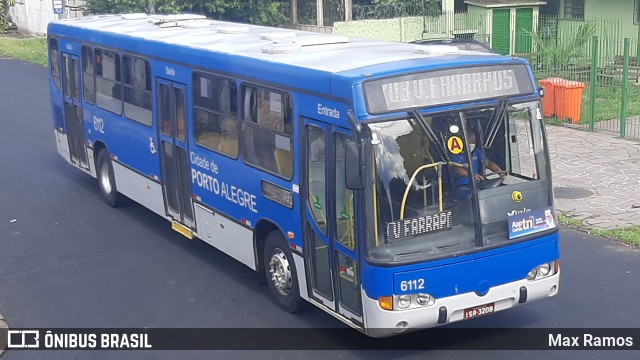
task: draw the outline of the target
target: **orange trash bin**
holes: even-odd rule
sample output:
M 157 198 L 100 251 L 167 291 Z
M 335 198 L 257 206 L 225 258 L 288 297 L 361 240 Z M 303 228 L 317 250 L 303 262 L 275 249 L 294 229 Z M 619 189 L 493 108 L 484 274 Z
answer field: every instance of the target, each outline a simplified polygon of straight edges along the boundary
M 556 111 L 555 106 L 555 92 L 556 84 L 557 84 L 565 79 L 554 77 L 539 80 L 539 83 L 544 90 L 544 95 L 542 98 L 542 105 L 543 113 L 545 117 L 550 117 L 554 116 Z
M 576 81 L 564 80 L 555 84 L 555 113 L 556 117 L 562 120 L 569 120 L 574 124 L 580 122 L 583 89 L 586 87 L 585 83 Z

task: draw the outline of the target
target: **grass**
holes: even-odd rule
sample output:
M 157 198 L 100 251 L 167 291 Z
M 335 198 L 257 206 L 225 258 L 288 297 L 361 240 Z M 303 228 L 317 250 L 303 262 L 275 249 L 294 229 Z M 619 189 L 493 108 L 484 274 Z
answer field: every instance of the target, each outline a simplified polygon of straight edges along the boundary
M 610 86 L 598 86 L 596 89 L 596 102 L 595 107 L 596 113 L 595 122 L 606 121 L 620 118 L 622 98 L 622 92 L 621 85 L 618 86 L 612 85 Z M 640 115 L 640 102 L 636 100 L 640 98 L 640 86 L 630 85 L 629 89 L 627 105 L 627 116 Z M 579 124 L 589 124 L 591 114 L 590 89 L 588 87 L 584 89 L 582 96 L 580 120 Z M 566 120 L 559 119 L 555 117 L 546 118 L 546 122 L 550 124 L 559 125 L 565 124 Z
M 595 106 L 596 112 L 596 121 L 603 121 L 620 118 L 621 105 L 622 101 L 622 85 L 617 86 L 613 85 L 611 86 L 600 86 L 596 88 L 596 102 Z M 640 98 L 640 88 L 634 85 L 630 85 L 628 94 L 627 111 L 627 116 L 640 115 L 640 103 L 636 100 Z M 590 113 L 590 95 L 588 89 L 583 96 L 583 107 L 580 122 L 584 124 L 589 123 Z
M 603 237 L 615 239 L 634 246 L 640 246 L 640 226 L 631 226 L 620 228 L 607 230 L 595 229 L 591 229 L 590 232 L 595 235 Z
M 46 39 L 33 37 L 29 38 L 19 38 L 0 36 L 0 55 L 13 58 L 20 60 L 45 66 L 48 64 L 47 55 L 47 46 Z
M 586 85 L 582 90 L 582 95 L 581 102 L 569 105 L 570 106 L 581 106 L 581 112 L 579 122 L 581 124 L 588 124 L 591 116 L 591 91 L 595 88 L 595 122 L 606 121 L 620 118 L 622 98 L 622 73 L 617 73 L 608 77 L 599 75 L 596 79 L 594 88 L 591 85 L 591 78 L 588 61 L 584 66 L 580 66 L 573 68 L 569 65 L 557 68 L 536 70 L 534 65 L 534 75 L 538 81 L 548 78 L 555 77 L 569 80 L 582 82 Z M 631 116 L 640 115 L 640 86 L 635 85 L 631 78 L 629 82 L 627 108 L 627 116 Z M 547 119 L 548 123 L 560 125 L 566 123 L 566 119 L 560 119 L 552 117 Z M 555 102 L 559 101 L 558 91 L 556 89 L 555 94 Z M 577 88 L 568 91 L 579 91 Z
M 640 247 L 640 226 L 623 227 L 614 229 L 597 229 L 584 225 L 581 220 L 574 218 L 570 212 L 557 211 L 557 219 L 559 224 L 586 231 L 594 235 L 619 241 L 632 246 Z
M 569 212 L 566 212 L 558 211 L 557 216 L 558 223 L 562 225 L 576 227 L 580 227 L 583 225 L 581 221 L 579 219 L 573 218 Z

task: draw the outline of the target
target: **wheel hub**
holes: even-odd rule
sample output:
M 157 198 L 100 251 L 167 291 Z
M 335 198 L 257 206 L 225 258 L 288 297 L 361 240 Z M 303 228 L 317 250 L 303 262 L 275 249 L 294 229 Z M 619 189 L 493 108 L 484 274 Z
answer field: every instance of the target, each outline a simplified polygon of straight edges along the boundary
M 273 284 L 280 294 L 285 296 L 289 294 L 291 290 L 292 279 L 290 267 L 287 257 L 281 249 L 274 249 L 269 264 L 269 271 Z

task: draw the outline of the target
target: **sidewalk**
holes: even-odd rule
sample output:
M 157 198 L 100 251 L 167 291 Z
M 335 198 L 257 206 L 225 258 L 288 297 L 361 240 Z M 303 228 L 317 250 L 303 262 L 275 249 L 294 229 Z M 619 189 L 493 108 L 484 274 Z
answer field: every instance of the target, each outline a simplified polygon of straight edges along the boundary
M 582 131 L 559 126 L 547 126 L 547 130 L 552 170 L 556 210 L 570 212 L 588 226 L 605 229 L 636 225 L 640 225 L 640 143 L 613 137 L 612 133 Z

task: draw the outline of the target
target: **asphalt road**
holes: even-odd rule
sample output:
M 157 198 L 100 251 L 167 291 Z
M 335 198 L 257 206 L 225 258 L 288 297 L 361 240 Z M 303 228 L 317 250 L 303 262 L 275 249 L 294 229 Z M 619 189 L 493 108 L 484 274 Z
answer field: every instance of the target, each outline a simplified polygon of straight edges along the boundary
M 120 209 L 111 209 L 103 203 L 95 180 L 66 164 L 56 152 L 45 68 L 0 58 L 0 309 L 10 326 L 19 328 L 40 327 L 138 328 L 147 327 L 209 328 L 224 327 L 289 328 L 342 327 L 341 323 L 316 308 L 309 307 L 300 314 L 292 315 L 279 310 L 270 299 L 267 287 L 261 284 L 259 275 L 201 241 L 189 241 L 171 230 L 169 223 L 133 202 Z M 552 300 L 537 303 L 456 325 L 460 327 L 549 328 L 640 327 L 640 252 L 618 244 L 564 228 L 562 232 L 561 293 Z M 2 356 L 7 359 L 53 358 L 58 359 L 91 358 L 101 359 L 192 358 L 277 359 L 285 358 L 402 359 L 479 359 L 537 359 L 541 357 L 574 359 L 591 358 L 624 359 L 637 358 L 639 352 L 569 351 L 467 351 L 445 350 L 421 351 L 246 351 L 121 352 L 107 351 L 94 352 L 64 351 L 47 352 L 9 351 Z

